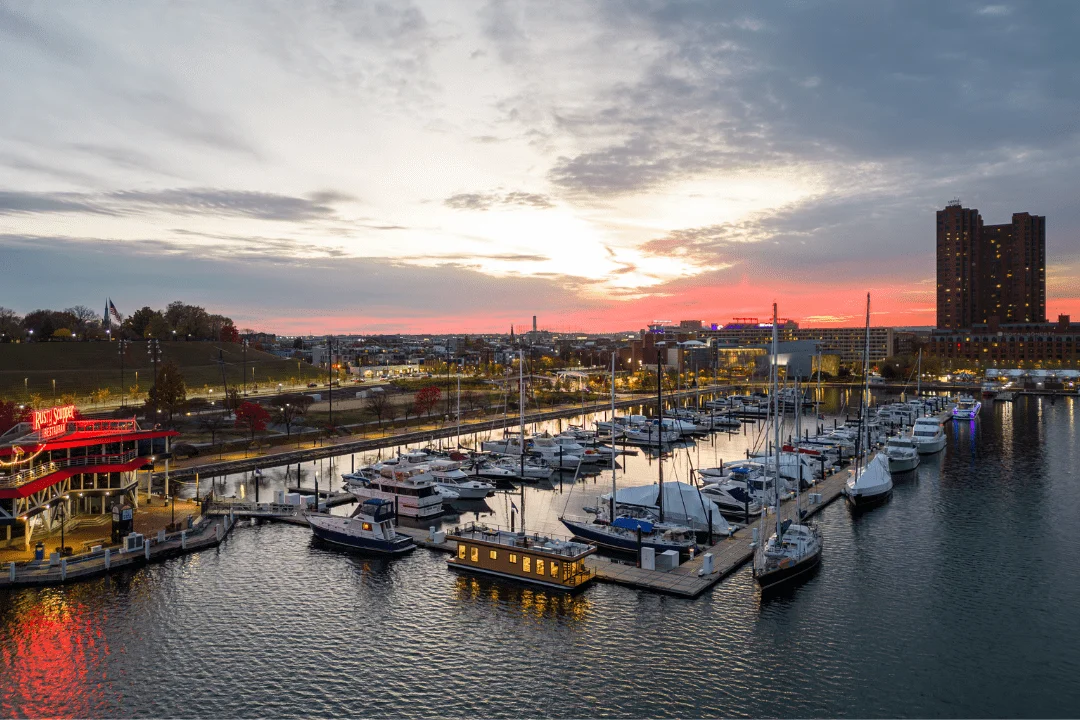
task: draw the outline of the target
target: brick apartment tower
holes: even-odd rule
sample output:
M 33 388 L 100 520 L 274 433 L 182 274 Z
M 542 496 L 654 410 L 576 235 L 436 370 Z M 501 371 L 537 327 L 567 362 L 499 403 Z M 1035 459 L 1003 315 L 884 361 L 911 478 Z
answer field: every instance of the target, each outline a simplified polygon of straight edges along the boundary
M 937 328 L 966 329 L 976 324 L 1045 322 L 1045 217 L 1021 213 L 1014 213 L 1010 224 L 984 225 L 978 210 L 963 208 L 957 200 L 937 213 Z

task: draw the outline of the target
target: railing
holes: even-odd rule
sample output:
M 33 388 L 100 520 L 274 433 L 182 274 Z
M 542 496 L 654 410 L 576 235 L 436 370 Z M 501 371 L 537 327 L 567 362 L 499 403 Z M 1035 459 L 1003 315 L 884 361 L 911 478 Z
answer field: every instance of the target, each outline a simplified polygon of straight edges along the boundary
M 124 453 L 116 454 L 80 456 L 56 460 L 10 475 L 0 477 L 0 488 L 16 488 L 65 468 L 76 467 L 121 464 L 130 462 L 138 457 L 138 451 L 130 450 Z

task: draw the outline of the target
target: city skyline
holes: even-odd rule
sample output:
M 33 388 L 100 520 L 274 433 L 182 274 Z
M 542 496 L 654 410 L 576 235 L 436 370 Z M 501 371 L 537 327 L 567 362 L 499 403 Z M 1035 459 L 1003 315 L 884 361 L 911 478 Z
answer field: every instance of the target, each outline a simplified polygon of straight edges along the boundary
M 190 4 L 139 8 L 6 4 L 0 10 L 0 55 L 6 107 L 0 144 L 0 252 L 9 268 L 3 304 L 23 313 L 40 307 L 99 306 L 108 295 L 124 313 L 181 299 L 231 316 L 242 326 L 276 332 L 500 332 L 540 315 L 541 328 L 606 332 L 689 318 L 713 322 L 765 314 L 772 301 L 802 325 L 859 325 L 866 291 L 873 295 L 875 325 L 932 326 L 935 321 L 935 212 L 954 196 L 991 219 L 1026 211 L 1046 218 L 1046 316 L 1080 315 L 1080 217 L 1073 188 L 1080 185 L 1080 133 L 1068 122 L 1080 97 L 1080 63 L 1069 49 L 1078 9 L 1069 3 L 953 3 L 918 6 L 736 6 L 644 4 L 585 6 L 487 3 L 362 5 Z

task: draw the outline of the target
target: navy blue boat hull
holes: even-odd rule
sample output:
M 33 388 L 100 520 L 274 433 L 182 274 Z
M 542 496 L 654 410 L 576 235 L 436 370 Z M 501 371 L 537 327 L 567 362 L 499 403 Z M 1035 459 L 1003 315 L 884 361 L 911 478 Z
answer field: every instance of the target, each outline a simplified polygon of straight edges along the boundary
M 397 555 L 411 551 L 416 547 L 412 539 L 407 537 L 393 541 L 378 540 L 369 538 L 361 538 L 317 527 L 312 524 L 311 528 L 315 537 L 320 540 L 336 545 L 350 549 L 380 554 Z
M 591 524 L 570 521 L 563 519 L 563 523 L 575 536 L 594 543 L 604 548 L 637 554 L 638 546 L 636 537 L 626 537 L 614 536 L 595 529 Z M 659 552 L 673 550 L 687 556 L 690 552 L 690 546 L 650 540 L 648 535 L 643 534 L 641 546 L 652 548 Z

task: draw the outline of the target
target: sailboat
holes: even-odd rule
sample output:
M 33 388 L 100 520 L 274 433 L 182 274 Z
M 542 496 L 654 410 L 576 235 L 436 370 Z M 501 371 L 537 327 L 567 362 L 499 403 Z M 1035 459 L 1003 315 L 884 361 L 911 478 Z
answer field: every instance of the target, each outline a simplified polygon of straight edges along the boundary
M 870 296 L 868 292 L 867 299 L 863 376 L 864 380 L 860 405 L 859 428 L 856 451 L 856 467 L 852 477 L 848 479 L 843 491 L 848 501 L 853 507 L 862 508 L 871 506 L 884 502 L 889 496 L 893 488 L 893 483 L 889 467 L 889 461 L 886 452 L 878 453 L 870 462 L 865 461 L 870 452 L 867 429 L 869 389 L 870 305 Z
M 663 502 L 660 500 L 660 521 L 656 522 L 648 517 L 636 517 L 627 513 L 619 514 L 616 498 L 616 464 L 612 463 L 612 486 L 605 513 L 598 510 L 596 519 L 590 521 L 561 516 L 560 521 L 578 538 L 590 541 L 609 549 L 637 553 L 641 547 L 650 547 L 659 552 L 674 550 L 682 556 L 687 555 L 696 547 L 696 536 L 691 528 L 665 523 L 663 517 Z M 615 356 L 613 352 L 612 357 L 612 377 L 611 408 L 613 419 L 615 411 Z M 659 475 L 662 490 L 662 466 Z
M 795 517 L 781 520 L 781 493 L 775 493 L 775 506 L 776 530 L 766 543 L 762 544 L 755 555 L 753 569 L 754 578 L 762 589 L 771 588 L 792 580 L 810 571 L 819 564 L 823 545 L 821 533 L 816 527 L 801 522 L 799 483 L 796 483 Z M 780 487 L 779 464 L 781 417 L 779 411 L 777 306 L 773 305 L 771 396 L 773 407 L 771 417 L 774 433 L 774 447 L 777 457 L 774 470 L 776 487 Z M 762 506 L 762 527 L 766 517 L 765 513 L 767 508 Z

